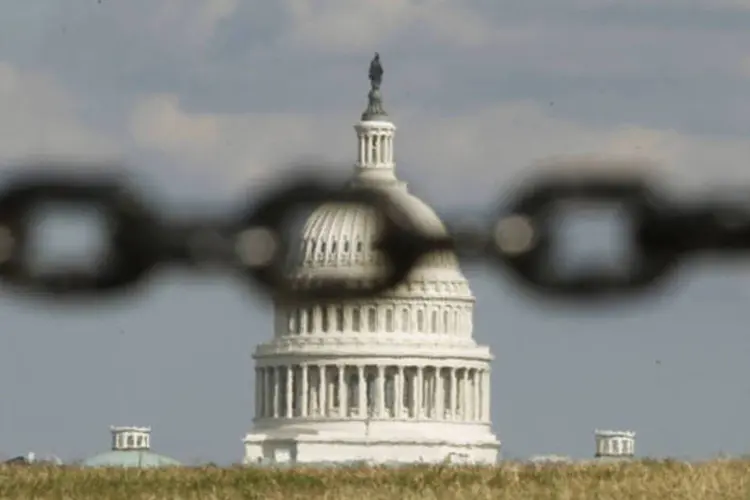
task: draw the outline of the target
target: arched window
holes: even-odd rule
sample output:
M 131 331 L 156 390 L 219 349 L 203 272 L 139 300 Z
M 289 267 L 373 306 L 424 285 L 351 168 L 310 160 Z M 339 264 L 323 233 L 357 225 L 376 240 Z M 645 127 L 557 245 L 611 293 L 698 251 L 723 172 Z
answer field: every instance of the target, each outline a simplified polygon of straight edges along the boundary
M 298 327 L 297 318 L 297 312 L 295 311 L 291 311 L 288 315 L 288 333 L 296 333 Z
M 354 307 L 352 311 L 352 330 L 355 332 L 360 332 L 361 328 L 361 315 L 360 310 L 358 307 Z
M 308 333 L 312 333 L 313 331 L 313 308 L 307 308 L 306 311 L 306 332 Z
M 376 309 L 374 308 L 368 308 L 368 331 L 373 332 L 377 331 L 377 320 Z
M 443 310 L 443 330 L 445 333 L 449 333 L 451 329 L 450 320 L 450 313 L 448 309 Z
M 405 308 L 401 310 L 401 329 L 405 332 L 409 332 L 410 330 L 410 321 L 409 310 Z
M 378 153 L 379 147 L 379 137 L 376 135 L 372 137 L 371 161 L 374 163 L 379 163 L 380 161 Z
M 321 309 L 321 328 L 322 332 L 327 333 L 329 330 L 329 311 L 327 306 L 322 306 Z
M 335 310 L 335 327 L 336 331 L 340 332 L 343 331 L 344 315 L 343 307 L 339 306 L 337 306 Z
M 424 311 L 420 308 L 417 312 L 417 332 L 419 333 L 423 333 L 425 329 L 424 320 Z
M 458 334 L 462 332 L 463 330 L 463 325 L 461 319 L 460 311 L 461 310 L 457 309 L 454 312 L 454 332 L 452 333 Z
M 431 330 L 434 334 L 438 332 L 438 314 L 436 310 L 431 311 Z
M 394 330 L 394 313 L 393 309 L 389 308 L 388 308 L 385 313 L 386 331 L 391 334 Z

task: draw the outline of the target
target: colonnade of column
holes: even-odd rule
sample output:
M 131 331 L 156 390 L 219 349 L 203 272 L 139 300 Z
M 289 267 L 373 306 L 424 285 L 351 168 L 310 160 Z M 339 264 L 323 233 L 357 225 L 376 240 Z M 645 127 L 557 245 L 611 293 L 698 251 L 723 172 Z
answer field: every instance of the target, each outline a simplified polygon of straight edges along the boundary
M 256 367 L 256 418 L 418 419 L 473 421 L 489 422 L 490 418 L 490 374 L 488 369 L 451 367 L 384 365 L 363 364 L 357 365 L 297 364 L 291 365 Z
M 346 332 L 361 333 L 393 332 L 434 333 L 443 333 L 467 336 L 472 330 L 472 305 L 457 303 L 450 304 L 436 303 L 426 307 L 397 306 L 377 304 L 364 306 L 356 305 L 345 306 L 341 305 L 315 306 L 276 312 L 276 331 L 282 334 L 308 334 Z
M 377 166 L 380 165 L 392 165 L 394 156 L 393 153 L 393 143 L 394 135 L 392 131 L 367 130 L 360 133 L 359 139 L 359 149 L 358 156 L 360 164 Z
M 634 454 L 634 441 L 632 438 L 624 437 L 607 437 L 598 439 L 597 444 L 597 456 L 629 456 Z

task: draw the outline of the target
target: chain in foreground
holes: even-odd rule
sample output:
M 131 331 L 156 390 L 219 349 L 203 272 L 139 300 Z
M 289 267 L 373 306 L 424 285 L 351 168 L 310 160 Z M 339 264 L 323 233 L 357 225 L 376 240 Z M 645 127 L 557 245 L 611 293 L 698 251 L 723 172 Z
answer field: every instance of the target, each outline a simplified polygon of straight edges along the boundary
M 19 176 L 0 192 L 0 281 L 27 295 L 71 299 L 99 298 L 127 291 L 161 266 L 170 264 L 193 269 L 217 269 L 238 273 L 279 299 L 320 301 L 361 298 L 381 294 L 403 282 L 421 258 L 435 251 L 452 251 L 461 259 L 483 259 L 507 271 L 517 282 L 547 296 L 585 301 L 620 297 L 653 288 L 670 275 L 685 257 L 701 253 L 738 254 L 750 250 L 750 207 L 710 198 L 688 204 L 672 202 L 657 193 L 645 176 L 633 171 L 618 171 L 604 168 L 581 171 L 563 169 L 530 178 L 497 213 L 491 226 L 479 231 L 466 227 L 451 228 L 450 235 L 423 232 L 381 189 L 347 186 L 313 177 L 280 184 L 237 214 L 218 220 L 169 220 L 148 207 L 118 176 L 100 172 L 92 175 L 66 174 L 55 168 Z M 284 230 L 300 208 L 334 202 L 366 205 L 379 216 L 381 230 L 374 246 L 380 256 L 377 275 L 358 276 L 347 271 L 310 278 L 303 287 L 289 277 L 287 269 L 288 253 L 296 249 Z M 44 273 L 30 265 L 31 212 L 48 203 L 80 206 L 97 209 L 110 223 L 107 257 L 102 265 L 92 270 L 62 268 Z M 614 203 L 629 220 L 631 258 L 624 267 L 592 266 L 577 274 L 562 274 L 554 269 L 558 242 L 552 220 L 566 202 Z

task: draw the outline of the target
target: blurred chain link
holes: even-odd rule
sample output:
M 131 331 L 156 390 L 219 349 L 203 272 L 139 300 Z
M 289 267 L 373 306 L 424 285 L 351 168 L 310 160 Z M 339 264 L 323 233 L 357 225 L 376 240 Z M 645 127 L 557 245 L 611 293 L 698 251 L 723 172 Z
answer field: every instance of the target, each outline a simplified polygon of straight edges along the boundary
M 551 297 L 584 302 L 619 298 L 656 288 L 686 257 L 708 252 L 719 255 L 742 254 L 750 250 L 750 206 L 716 197 L 677 202 L 664 195 L 643 170 L 627 168 L 552 168 L 531 176 L 496 210 L 488 227 L 453 227 L 448 234 L 427 233 L 391 200 L 384 189 L 362 185 L 356 186 L 310 174 L 315 168 L 302 169 L 308 173 L 273 185 L 258 199 L 250 200 L 245 209 L 222 218 L 167 218 L 153 209 L 114 170 L 75 172 L 51 165 L 47 168 L 21 171 L 0 190 L 0 281 L 14 290 L 32 296 L 79 300 L 100 298 L 127 292 L 161 267 L 169 264 L 194 269 L 223 269 L 238 274 L 277 299 L 320 302 L 360 298 L 383 294 L 405 280 L 419 260 L 435 251 L 452 251 L 461 259 L 481 259 L 504 271 L 519 285 Z M 380 231 L 373 248 L 381 255 L 376 274 L 363 278 L 344 270 L 310 280 L 302 286 L 288 274 L 288 255 L 297 249 L 288 229 L 292 217 L 301 210 L 325 203 L 348 203 L 368 206 L 380 217 Z M 63 267 L 41 273 L 30 264 L 31 213 L 48 202 L 94 208 L 110 222 L 104 264 L 93 270 Z M 556 271 L 558 240 L 553 225 L 554 217 L 565 202 L 612 203 L 627 218 L 631 259 L 621 267 L 598 265 L 593 261 L 577 273 L 567 274 Z

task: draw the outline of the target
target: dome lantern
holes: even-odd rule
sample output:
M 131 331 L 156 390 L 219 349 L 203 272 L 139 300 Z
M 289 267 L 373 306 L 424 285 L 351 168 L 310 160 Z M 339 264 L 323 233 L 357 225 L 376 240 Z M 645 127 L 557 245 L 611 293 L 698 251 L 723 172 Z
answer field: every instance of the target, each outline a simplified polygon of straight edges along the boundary
M 635 451 L 635 432 L 630 431 L 595 430 L 595 442 L 596 446 L 595 457 L 600 458 L 616 459 L 621 458 L 633 458 Z
M 375 52 L 375 56 L 370 65 L 369 75 L 371 88 L 368 94 L 368 104 L 361 116 L 361 121 L 354 126 L 358 140 L 358 152 L 353 183 L 364 182 L 384 182 L 390 184 L 400 183 L 395 176 L 394 148 L 395 126 L 391 121 L 384 108 L 381 91 L 383 70 L 379 54 Z
M 150 450 L 150 427 L 134 427 L 112 426 L 110 428 L 112 436 L 112 451 L 137 450 Z

